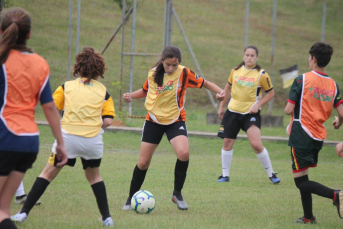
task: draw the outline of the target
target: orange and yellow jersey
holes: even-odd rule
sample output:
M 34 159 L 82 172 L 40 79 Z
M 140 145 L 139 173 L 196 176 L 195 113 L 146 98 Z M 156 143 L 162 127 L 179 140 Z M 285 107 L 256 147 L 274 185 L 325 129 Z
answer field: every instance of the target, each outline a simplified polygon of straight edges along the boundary
M 252 69 L 248 69 L 243 66 L 236 70 L 232 70 L 228 79 L 228 83 L 232 86 L 231 89 L 231 98 L 228 105 L 228 109 L 232 112 L 243 114 L 248 114 L 253 105 L 257 103 L 261 98 L 261 88 L 266 92 L 271 91 L 273 88 L 269 75 L 262 68 L 259 72 L 256 68 Z
M 92 80 L 89 84 L 84 85 L 85 78 L 79 78 L 67 82 L 57 88 L 53 95 L 53 98 L 56 106 L 59 110 L 63 110 L 63 117 L 61 123 L 62 127 L 67 133 L 84 137 L 95 137 L 100 132 L 103 118 L 115 118 L 115 110 L 112 98 L 106 90 L 106 87 L 101 83 L 96 80 Z
M 164 75 L 163 84 L 162 86 L 158 86 L 153 80 L 153 76 L 156 70 L 155 67 L 149 71 L 147 79 L 143 86 L 143 90 L 147 92 L 145 106 L 148 112 L 146 116 L 146 120 L 153 121 L 160 124 L 165 125 L 171 124 L 177 121 L 186 121 L 186 112 L 184 106 L 186 98 L 185 94 L 187 88 L 201 88 L 204 83 L 204 79 L 193 72 L 189 69 L 181 65 L 179 65 L 175 72 L 169 75 L 167 74 Z
M 42 105 L 53 101 L 49 82 L 49 67 L 47 62 L 41 57 L 35 53 L 21 52 L 12 49 L 6 61 L 1 67 L 0 72 L 0 109 L 1 113 L 0 128 L 0 151 L 30 152 L 34 153 L 38 153 L 39 143 L 39 133 L 38 128 L 34 120 L 35 110 L 39 100 Z
M 330 118 L 333 107 L 337 107 L 343 103 L 338 86 L 333 79 L 332 79 L 324 73 L 314 71 L 303 74 L 295 79 L 289 93 L 289 97 L 288 102 L 294 104 L 295 106 L 291 119 L 290 124 L 287 128 L 287 132 L 290 136 L 289 141 L 289 145 L 297 148 L 308 149 L 321 149 L 323 140 L 326 138 L 326 130 L 324 124 L 324 122 Z

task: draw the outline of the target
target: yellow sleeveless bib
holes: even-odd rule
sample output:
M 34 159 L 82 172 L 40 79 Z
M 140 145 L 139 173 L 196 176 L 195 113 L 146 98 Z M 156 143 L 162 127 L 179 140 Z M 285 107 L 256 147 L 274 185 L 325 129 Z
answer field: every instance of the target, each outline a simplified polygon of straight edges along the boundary
M 158 86 L 154 81 L 153 75 L 154 75 L 156 69 L 154 68 L 149 71 L 148 78 L 148 83 L 149 85 L 145 103 L 145 107 L 149 113 L 152 120 L 157 123 L 163 125 L 168 125 L 173 123 L 178 120 L 180 115 L 180 111 L 183 107 L 179 108 L 178 103 L 178 95 L 177 97 L 179 79 L 184 68 L 184 66 L 179 65 L 175 72 L 171 75 L 165 74 L 164 77 L 162 86 Z

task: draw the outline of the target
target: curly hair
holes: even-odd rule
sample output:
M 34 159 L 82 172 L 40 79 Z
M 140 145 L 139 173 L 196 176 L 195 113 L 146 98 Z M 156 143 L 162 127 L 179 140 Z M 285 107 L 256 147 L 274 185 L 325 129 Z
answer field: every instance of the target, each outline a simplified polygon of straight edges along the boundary
M 87 80 L 83 83 L 85 84 L 89 84 L 92 79 L 96 79 L 100 76 L 102 78 L 104 78 L 104 73 L 106 70 L 104 58 L 98 53 L 94 52 L 94 49 L 91 47 L 84 47 L 81 53 L 77 55 L 76 56 L 76 62 L 74 66 L 74 70 L 73 75 L 76 77 L 80 77 L 87 78 Z

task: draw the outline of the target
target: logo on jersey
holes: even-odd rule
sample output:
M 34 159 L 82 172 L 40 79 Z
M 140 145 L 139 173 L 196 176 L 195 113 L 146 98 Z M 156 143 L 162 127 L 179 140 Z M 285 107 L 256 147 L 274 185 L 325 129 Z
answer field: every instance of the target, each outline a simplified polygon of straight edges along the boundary
M 186 129 L 182 126 L 178 129 L 180 130 L 184 130 Z
M 256 122 L 256 118 L 254 117 L 253 116 L 250 120 L 250 122 Z
M 255 78 L 249 77 L 239 76 L 235 76 L 234 83 L 235 83 L 242 86 L 253 87 L 255 86 Z
M 334 95 L 334 91 L 330 90 L 327 90 L 316 87 L 312 87 L 309 89 L 311 97 L 315 99 L 320 100 L 324 102 L 333 102 Z
M 154 88 L 156 92 L 156 95 L 160 94 L 165 91 L 172 91 L 173 89 L 173 82 L 175 81 L 170 80 L 167 84 L 162 86 L 158 86 Z

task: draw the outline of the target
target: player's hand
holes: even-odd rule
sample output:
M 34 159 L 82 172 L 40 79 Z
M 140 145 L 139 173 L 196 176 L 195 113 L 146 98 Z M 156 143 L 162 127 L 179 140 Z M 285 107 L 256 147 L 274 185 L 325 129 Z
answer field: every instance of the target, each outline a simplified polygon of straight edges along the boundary
M 225 92 L 223 89 L 221 92 L 216 94 L 216 99 L 220 101 L 222 101 L 225 97 Z
M 339 129 L 341 125 L 340 126 L 339 120 L 337 116 L 335 116 L 335 120 L 332 122 L 332 126 L 333 125 L 335 129 Z
M 128 103 L 132 101 L 132 99 L 130 93 L 124 93 L 123 96 L 123 100 Z
M 223 119 L 224 115 L 224 109 L 220 107 L 218 110 L 218 117 L 221 119 Z
M 56 156 L 58 161 L 60 161 L 55 165 L 58 167 L 63 167 L 68 161 L 68 155 L 64 145 L 59 145 L 59 143 L 56 147 Z
M 343 157 L 343 142 L 339 143 L 336 145 L 336 152 L 339 157 Z
M 249 113 L 250 114 L 256 114 L 259 110 L 259 108 L 257 104 L 255 104 L 251 109 Z

